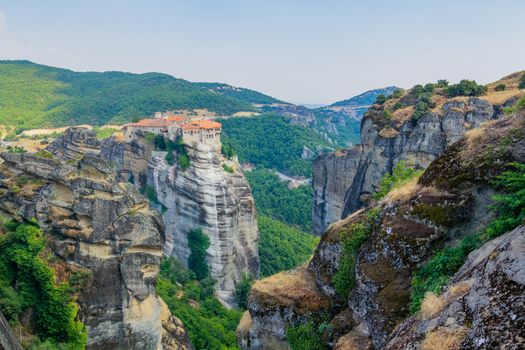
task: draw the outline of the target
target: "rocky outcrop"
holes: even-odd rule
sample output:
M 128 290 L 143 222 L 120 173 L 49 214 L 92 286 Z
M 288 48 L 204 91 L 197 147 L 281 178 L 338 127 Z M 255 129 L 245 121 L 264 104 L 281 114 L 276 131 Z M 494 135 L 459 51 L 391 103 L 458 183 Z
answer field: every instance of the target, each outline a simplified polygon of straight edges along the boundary
M 425 168 L 444 151 L 446 147 L 461 138 L 465 131 L 478 127 L 484 122 L 499 117 L 500 110 L 485 100 L 476 98 L 454 99 L 445 103 L 434 111 L 428 113 L 415 122 L 409 116 L 412 112 L 410 108 L 397 110 L 389 120 L 385 113 L 385 108 L 375 105 L 365 116 L 361 125 L 361 144 L 350 150 L 322 155 L 314 162 L 313 173 L 314 204 L 313 209 L 313 225 L 315 234 L 321 235 L 331 223 L 347 216 L 367 203 L 372 195 L 377 189 L 381 179 L 386 173 L 391 173 L 394 166 L 401 160 L 405 161 L 409 166 Z
M 57 158 L 64 160 L 70 159 L 73 160 L 77 160 L 81 158 L 86 154 L 100 154 L 100 142 L 93 131 L 84 127 L 70 127 L 58 138 L 46 148 L 46 150 L 53 153 Z
M 385 349 L 389 350 L 434 349 L 525 349 L 525 226 L 521 227 L 487 243 L 479 249 L 470 254 L 467 261 L 455 275 L 446 290 L 438 297 L 429 296 L 423 302 L 426 308 L 397 327 Z
M 287 349 L 291 349 L 286 341 L 286 330 L 288 325 L 298 324 L 307 320 L 309 313 L 315 312 L 320 313 L 326 311 L 330 308 L 331 302 L 321 291 L 315 282 L 315 278 L 305 265 L 290 271 L 280 273 L 256 282 L 252 287 L 248 303 L 249 307 L 242 320 L 238 329 L 238 340 L 243 349 Z
M 250 188 L 237 162 L 224 159 L 220 153 L 220 149 L 201 144 L 185 146 L 191 162 L 188 169 L 182 170 L 178 165 L 171 166 L 165 161 L 166 152 L 154 153 L 149 163 L 148 174 L 148 182 L 154 189 L 162 209 L 166 235 L 166 243 L 164 247 L 164 253 L 169 256 L 175 256 L 186 266 L 190 251 L 187 241 L 188 232 L 201 228 L 210 239 L 210 245 L 207 251 L 207 260 L 210 266 L 212 278 L 217 280 L 217 296 L 228 305 L 235 305 L 233 293 L 235 289 L 235 284 L 243 274 L 259 275 L 258 239 L 259 235 L 254 202 Z M 222 165 L 227 165 L 226 170 Z
M 1 153 L 3 162 L 0 166 L 0 211 L 17 219 L 36 220 L 47 235 L 47 245 L 56 258 L 54 264 L 60 280 L 67 280 L 71 275 L 82 276 L 77 299 L 80 320 L 88 327 L 88 349 L 190 349 L 187 333 L 179 320 L 171 316 L 166 306 L 155 293 L 155 285 L 164 243 L 164 238 L 161 218 L 156 211 L 150 209 L 148 203 L 130 184 L 117 181 L 113 170 L 107 163 L 91 152 L 84 153 L 84 142 L 80 142 L 86 134 L 83 130 L 78 135 L 70 131 L 50 149 L 68 159 L 66 163 L 46 154 L 42 157 L 29 154 Z
M 333 332 L 324 340 L 336 349 L 380 349 L 387 345 L 395 328 L 409 317 L 409 308 L 412 274 L 441 247 L 456 245 L 459 239 L 479 231 L 493 219 L 490 209 L 492 195 L 498 191 L 492 181 L 497 175 L 508 169 L 511 162 L 525 163 L 525 115 L 521 113 L 490 122 L 453 144 L 431 164 L 419 179 L 393 191 L 383 200 L 368 209 L 362 209 L 330 226 L 323 236 L 306 270 L 304 279 L 310 281 L 307 290 L 316 290 L 319 299 L 330 301 L 321 309 L 314 306 L 303 308 L 286 308 L 286 317 L 277 318 L 274 311 L 281 310 L 281 300 L 286 300 L 288 305 L 302 305 L 303 296 L 291 287 L 288 293 L 282 286 L 294 284 L 294 278 L 281 274 L 263 280 L 255 284 L 248 300 L 249 317 L 245 315 L 245 321 L 238 334 L 243 349 L 257 348 L 252 344 L 265 344 L 266 339 L 287 340 L 272 325 L 279 324 L 281 329 L 301 322 L 301 315 L 308 314 L 311 320 L 322 316 L 324 320 L 329 319 Z M 523 250 L 522 241 L 513 239 L 517 250 L 502 253 L 509 247 L 509 240 L 491 242 L 496 255 L 480 251 L 472 255 L 454 279 L 453 284 L 476 277 L 479 281 L 471 299 L 482 298 L 478 302 L 467 298 L 461 303 L 451 304 L 450 312 L 422 322 L 416 317 L 411 319 L 395 333 L 397 339 L 392 340 L 392 349 L 418 348 L 425 331 L 442 330 L 450 320 L 451 329 L 460 329 L 462 336 L 471 337 L 471 345 L 463 348 L 482 347 L 482 338 L 487 341 L 485 348 L 489 348 L 499 336 L 496 330 L 501 329 L 505 335 L 509 329 L 519 330 L 521 319 L 517 315 L 523 313 L 523 299 L 512 299 L 517 295 L 523 296 L 523 281 L 516 290 L 516 276 L 524 276 L 518 268 L 523 262 L 515 263 L 518 250 Z M 341 278 L 355 280 L 348 296 L 340 286 Z M 343 259 L 353 259 L 355 263 L 347 276 L 342 268 Z M 351 239 L 355 235 L 366 236 L 364 243 L 359 246 Z M 508 338 L 507 344 L 519 344 L 523 338 Z M 506 293 L 500 297 L 510 299 L 499 303 L 497 291 Z M 487 265 L 483 261 L 495 262 L 494 268 L 486 269 Z M 509 316 L 500 319 L 492 317 L 503 312 Z M 346 249 L 353 249 L 353 256 L 345 256 Z M 524 234 L 522 228 L 511 235 Z M 499 273 L 508 268 L 507 277 Z M 458 310 L 457 318 L 448 317 Z M 259 293 L 260 286 L 264 286 L 264 293 Z M 475 307 L 487 305 L 488 309 Z M 480 320 L 474 328 L 474 320 Z M 495 298 L 493 305 L 490 296 Z M 463 317 L 470 314 L 473 318 Z
M 144 188 L 147 184 L 147 172 L 148 162 L 151 157 L 152 147 L 151 143 L 147 141 L 141 133 L 135 133 L 136 138 L 129 142 L 119 142 L 116 137 L 107 138 L 102 141 L 100 147 L 100 153 L 101 157 L 107 160 L 114 165 L 120 179 L 134 184 L 137 189 Z

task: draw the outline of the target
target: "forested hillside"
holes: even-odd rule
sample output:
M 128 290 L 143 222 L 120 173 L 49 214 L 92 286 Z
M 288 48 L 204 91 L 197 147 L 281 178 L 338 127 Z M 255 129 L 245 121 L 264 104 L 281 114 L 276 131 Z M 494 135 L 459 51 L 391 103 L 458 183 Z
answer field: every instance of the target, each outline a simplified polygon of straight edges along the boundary
M 47 126 L 59 126 L 86 123 L 97 125 L 108 123 L 131 121 L 136 116 L 149 115 L 157 111 L 180 109 L 207 109 L 220 115 L 228 115 L 240 111 L 254 111 L 251 100 L 258 101 L 271 98 L 259 93 L 242 89 L 233 94 L 212 92 L 209 86 L 175 78 L 167 74 L 155 73 L 136 74 L 121 72 L 78 72 L 36 64 L 28 61 L 0 61 L 0 124 L 13 125 L 19 128 L 27 128 Z
M 222 143 L 231 145 L 238 155 L 241 162 L 246 162 L 294 175 L 311 176 L 311 159 L 302 159 L 304 146 L 314 150 L 331 146 L 315 130 L 303 126 L 290 124 L 286 117 L 275 115 L 262 115 L 248 118 L 233 118 L 222 120 L 223 128 Z
M 284 102 L 277 99 L 254 90 L 244 88 L 236 87 L 227 84 L 219 83 L 194 83 L 197 85 L 205 88 L 209 90 L 222 95 L 227 96 L 243 101 L 255 104 L 263 104 L 280 103 Z

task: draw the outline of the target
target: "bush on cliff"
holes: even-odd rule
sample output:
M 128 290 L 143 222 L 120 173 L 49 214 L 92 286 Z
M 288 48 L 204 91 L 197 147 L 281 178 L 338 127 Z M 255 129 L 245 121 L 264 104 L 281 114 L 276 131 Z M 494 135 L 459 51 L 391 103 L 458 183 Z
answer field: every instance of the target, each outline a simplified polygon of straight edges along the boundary
M 210 245 L 210 241 L 208 236 L 200 229 L 193 229 L 188 234 L 188 245 L 190 250 L 190 254 L 188 260 L 188 265 L 190 269 L 194 272 L 198 280 L 203 280 L 209 276 L 209 267 L 206 260 L 206 251 Z
M 413 179 L 419 177 L 423 173 L 423 169 L 418 169 L 407 167 L 405 161 L 399 161 L 393 168 L 392 174 L 388 174 L 384 175 L 380 182 L 379 189 L 374 195 L 374 198 L 377 200 L 384 198 L 389 192 L 396 188 L 400 187 L 408 182 Z
M 525 89 L 525 74 L 523 74 L 520 79 L 518 87 L 520 89 Z
M 363 222 L 358 222 L 353 224 L 347 229 L 341 232 L 342 253 L 339 259 L 338 269 L 333 278 L 333 284 L 339 296 L 346 299 L 355 286 L 356 282 L 355 270 L 357 257 L 360 248 L 366 241 L 372 232 L 376 223 L 378 216 L 378 212 L 374 210 L 370 210 L 367 215 L 367 219 Z
M 78 310 L 68 292 L 68 287 L 66 283 L 57 284 L 54 270 L 48 266 L 48 261 L 43 256 L 42 252 L 45 246 L 45 239 L 41 230 L 33 224 L 22 224 L 12 221 L 5 226 L 6 234 L 0 237 L 0 305 L 2 310 L 11 323 L 16 324 L 23 312 L 32 309 L 38 337 L 56 344 L 65 343 L 69 349 L 83 349 L 87 341 L 87 331 L 84 325 L 76 319 Z
M 240 281 L 235 284 L 235 295 L 238 306 L 243 309 L 246 309 L 248 296 L 251 289 L 252 283 L 253 285 L 254 280 L 252 277 L 247 274 L 243 274 Z
M 316 323 L 311 320 L 306 322 L 298 325 L 288 327 L 286 334 L 288 342 L 292 350 L 319 350 L 328 349 L 326 343 L 323 338 L 322 327 L 318 326 Z
M 462 96 L 479 96 L 484 94 L 487 90 L 486 86 L 477 84 L 476 81 L 474 81 L 463 79 L 458 84 L 450 85 L 447 89 L 447 93 L 449 97 Z

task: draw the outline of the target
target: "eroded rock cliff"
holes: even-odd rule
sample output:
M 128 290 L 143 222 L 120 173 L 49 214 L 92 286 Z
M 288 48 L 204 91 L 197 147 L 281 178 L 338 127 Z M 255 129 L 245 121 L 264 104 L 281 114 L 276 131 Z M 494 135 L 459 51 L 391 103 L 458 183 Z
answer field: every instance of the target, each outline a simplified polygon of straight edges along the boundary
M 315 291 L 316 299 L 329 302 L 319 309 L 319 303 L 310 303 L 305 307 L 290 307 L 286 305 L 305 305 L 303 295 L 292 288 L 288 291 L 282 287 L 293 283 L 294 275 L 279 274 L 254 284 L 248 302 L 249 315 L 245 315 L 238 332 L 239 342 L 244 349 L 269 349 L 267 345 L 276 342 L 286 349 L 286 334 L 283 329 L 301 324 L 306 314 L 311 319 L 321 318 L 329 322 L 332 332 L 322 335 L 324 343 L 335 349 L 381 349 L 387 345 L 395 328 L 411 315 L 409 310 L 412 274 L 441 247 L 455 245 L 460 238 L 476 233 L 493 219 L 489 207 L 492 195 L 498 191 L 492 180 L 510 167 L 511 162 L 525 163 L 525 115 L 521 113 L 489 122 L 452 145 L 432 162 L 417 182 L 413 181 L 390 193 L 387 198 L 367 209 L 360 210 L 332 225 L 322 237 L 311 261 L 302 271 L 302 283 L 308 283 L 307 290 Z M 494 330 L 501 329 L 503 335 L 519 330 L 523 320 L 516 315 L 523 313 L 523 274 L 515 267 L 523 264 L 523 250 L 521 256 L 514 250 L 503 253 L 509 246 L 509 237 L 488 244 L 497 254 L 486 253 L 487 245 L 474 253 L 453 280 L 449 289 L 453 289 L 455 284 L 474 277 L 472 295 L 457 302 L 444 296 L 446 306 L 434 316 L 421 322 L 417 315 L 398 328 L 390 345 L 392 349 L 417 348 L 427 334 L 459 329 L 466 342 L 454 348 L 472 348 L 467 344 L 489 348 L 499 336 Z M 489 297 L 498 295 L 499 290 L 510 298 L 504 302 L 491 301 Z M 509 338 L 506 344 L 519 344 L 522 340 L 518 332 L 518 338 Z M 523 249 L 520 239 L 511 238 L 518 250 Z M 504 269 L 510 270 L 505 276 L 491 274 Z M 343 266 L 349 261 L 353 262 L 347 275 Z M 509 315 L 500 318 L 489 316 L 505 312 Z M 489 308 L 483 313 L 476 305 L 484 305 Z M 361 245 L 356 243 L 355 236 L 364 238 Z M 506 237 L 524 234 L 521 229 Z M 487 270 L 483 261 L 492 261 Z
M 187 241 L 190 230 L 202 229 L 210 239 L 210 246 L 207 252 L 207 260 L 210 266 L 212 278 L 217 280 L 216 288 L 218 297 L 228 305 L 235 305 L 233 294 L 236 284 L 244 273 L 257 277 L 259 273 L 258 240 L 259 236 L 255 206 L 250 187 L 237 161 L 225 159 L 221 154 L 220 145 L 209 146 L 202 144 L 185 146 L 190 162 L 189 167 L 184 170 L 177 164 L 169 165 L 166 159 L 167 151 L 154 151 L 148 141 L 140 137 L 134 142 L 120 142 L 114 138 L 103 141 L 101 156 L 111 161 L 115 166 L 121 178 L 127 180 L 132 176 L 135 187 L 140 188 L 150 187 L 154 190 L 159 210 L 162 214 L 166 235 L 166 242 L 162 251 L 168 256 L 176 256 L 186 267 L 190 251 Z
M 129 184 L 117 181 L 113 170 L 108 163 L 96 156 L 97 147 L 85 147 L 91 144 L 78 141 L 86 136 L 91 140 L 91 132 L 82 130 L 80 135 L 70 131 L 51 148 L 57 156 L 5 153 L 0 155 L 3 161 L 0 167 L 0 209 L 5 213 L 19 220 L 36 220 L 47 235 L 47 245 L 57 258 L 55 269 L 60 280 L 66 280 L 72 275 L 83 276 L 77 299 L 80 318 L 88 328 L 88 349 L 187 349 L 191 347 L 184 327 L 180 321 L 171 315 L 167 307 L 155 293 L 155 284 L 161 258 L 164 239 L 161 216 L 154 210 L 150 209 L 147 201 Z M 87 148 L 95 150 L 85 152 Z
M 469 255 L 468 260 L 456 274 L 448 287 L 439 297 L 426 299 L 427 307 L 397 327 L 385 349 L 394 350 L 462 348 L 467 349 L 519 349 L 525 347 L 525 227 L 521 226 L 513 231 L 491 241 Z
M 164 253 L 169 256 L 175 256 L 186 266 L 190 252 L 187 241 L 188 234 L 191 230 L 202 229 L 210 239 L 210 245 L 207 251 L 207 260 L 210 266 L 212 278 L 217 280 L 217 294 L 220 299 L 230 305 L 235 305 L 234 295 L 235 285 L 244 273 L 257 277 L 259 272 L 258 239 L 259 235 L 254 201 L 247 181 L 241 171 L 238 162 L 225 160 L 220 153 L 220 148 L 199 144 L 185 146 L 190 160 L 190 166 L 184 171 L 178 165 L 170 166 L 165 159 L 166 152 L 154 153 L 149 163 L 148 172 L 148 182 L 155 190 L 159 202 L 164 208 L 163 213 L 166 235 L 166 243 L 164 247 Z
M 372 195 L 377 189 L 381 179 L 386 173 L 391 173 L 394 166 L 400 161 L 405 161 L 408 166 L 425 168 L 445 150 L 447 146 L 460 139 L 466 131 L 478 127 L 486 121 L 499 118 L 502 114 L 502 107 L 515 100 L 514 94 L 500 95 L 496 91 L 484 97 L 464 97 L 448 98 L 441 92 L 434 92 L 432 98 L 435 107 L 416 120 L 411 117 L 417 100 L 410 91 L 399 97 L 391 99 L 381 105 L 373 105 L 363 118 L 361 125 L 361 144 L 351 149 L 320 155 L 313 164 L 313 179 L 314 201 L 312 217 L 315 234 L 321 235 L 331 223 L 347 216 L 367 203 Z M 508 83 L 509 78 L 504 78 L 504 82 Z M 520 94 L 516 88 L 515 94 Z

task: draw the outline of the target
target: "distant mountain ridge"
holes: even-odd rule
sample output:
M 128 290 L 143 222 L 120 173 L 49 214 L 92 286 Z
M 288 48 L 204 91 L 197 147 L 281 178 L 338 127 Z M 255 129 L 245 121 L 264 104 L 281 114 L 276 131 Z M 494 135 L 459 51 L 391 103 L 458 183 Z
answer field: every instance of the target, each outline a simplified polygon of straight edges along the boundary
M 242 111 L 256 111 L 253 102 L 278 102 L 278 100 L 252 90 L 231 87 L 225 84 L 207 83 L 194 83 L 162 73 L 149 73 L 139 74 L 120 72 L 79 72 L 37 64 L 29 61 L 0 61 L 0 124 L 13 125 L 19 128 L 27 128 L 70 125 L 86 123 L 98 125 L 108 123 L 123 123 L 139 116 L 150 115 L 160 110 L 206 109 L 219 115 L 229 115 Z
M 370 90 L 358 95 L 351 98 L 336 102 L 327 107 L 337 107 L 356 106 L 354 107 L 368 106 L 372 105 L 380 94 L 384 94 L 385 96 L 389 95 L 400 88 L 394 86 L 391 86 L 382 88 Z

